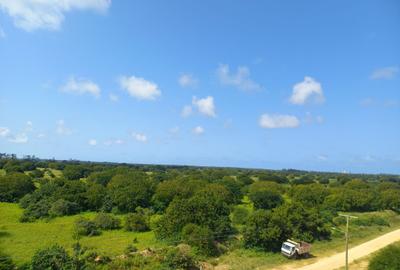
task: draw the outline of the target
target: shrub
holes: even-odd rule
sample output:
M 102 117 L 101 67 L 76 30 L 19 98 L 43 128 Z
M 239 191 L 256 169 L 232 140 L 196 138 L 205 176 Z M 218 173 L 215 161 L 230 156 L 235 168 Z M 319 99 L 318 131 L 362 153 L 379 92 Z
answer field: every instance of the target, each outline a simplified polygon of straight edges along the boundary
M 83 217 L 79 217 L 76 221 L 75 219 L 74 228 L 75 230 L 77 235 L 84 236 L 93 236 L 100 235 L 101 232 L 98 230 L 96 224 L 88 219 Z
M 132 244 L 129 244 L 125 249 L 125 254 L 127 254 L 131 253 L 136 252 L 138 251 L 137 247 Z
M 182 239 L 188 244 L 195 247 L 201 254 L 208 255 L 216 255 L 217 251 L 216 247 L 214 243 L 214 237 L 212 231 L 206 227 L 201 227 L 197 225 L 193 224 L 187 224 L 182 231 Z
M 75 214 L 79 212 L 79 205 L 76 203 L 64 200 L 65 199 L 60 199 L 53 203 L 52 205 L 48 212 L 51 217 L 62 216 L 67 215 L 71 215 Z
M 30 177 L 22 173 L 12 173 L 4 176 L 0 176 L 0 201 L 7 202 L 16 202 L 26 194 L 32 192 L 35 188 L 33 183 Z
M 375 225 L 382 226 L 390 226 L 388 222 L 383 218 L 378 216 L 372 215 L 374 216 L 365 217 L 361 217 L 357 219 L 354 220 L 353 223 L 358 226 L 371 226 Z
M 149 230 L 148 224 L 147 224 L 145 216 L 143 214 L 135 213 L 131 213 L 127 215 L 125 219 L 124 229 L 128 231 L 142 232 L 145 231 Z
M 369 264 L 368 269 L 369 270 L 383 270 L 381 269 L 390 270 L 396 270 L 400 269 L 400 245 L 393 245 L 393 244 L 378 252 L 377 255 L 372 258 Z
M 98 229 L 99 228 L 105 230 L 111 230 L 120 228 L 121 222 L 119 218 L 115 217 L 111 214 L 103 213 L 98 213 L 93 220 Z
M 170 249 L 167 253 L 164 260 L 164 264 L 173 269 L 180 270 L 193 270 L 198 269 L 198 268 L 195 261 L 193 257 L 190 253 L 190 247 L 185 245 L 180 245 L 180 246 Z
M 240 206 L 236 206 L 233 211 L 232 214 L 232 221 L 234 224 L 241 225 L 245 224 L 247 222 L 249 215 L 249 210 L 245 208 Z
M 15 265 L 12 260 L 11 257 L 6 254 L 5 254 L 0 251 L 0 270 L 11 270 L 15 268 Z
M 32 270 L 41 270 L 45 269 L 54 270 L 64 270 L 71 269 L 71 259 L 63 247 L 56 245 L 43 249 L 39 250 L 33 255 L 31 264 Z

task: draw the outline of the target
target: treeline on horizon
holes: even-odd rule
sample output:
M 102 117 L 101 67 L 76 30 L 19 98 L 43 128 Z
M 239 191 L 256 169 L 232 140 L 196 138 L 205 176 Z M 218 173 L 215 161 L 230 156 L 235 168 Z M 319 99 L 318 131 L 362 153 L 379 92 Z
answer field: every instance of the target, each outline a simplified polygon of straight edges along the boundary
M 310 242 L 331 238 L 331 227 L 344 223 L 337 213 L 343 211 L 363 212 L 381 210 L 400 211 L 400 176 L 311 172 L 292 170 L 277 171 L 254 169 L 198 167 L 186 166 L 141 165 L 69 161 L 43 160 L 30 156 L 18 160 L 15 155 L 0 154 L 0 168 L 6 172 L 0 178 L 0 201 L 18 203 L 24 210 L 19 222 L 33 222 L 37 220 L 77 214 L 88 211 L 99 212 L 94 220 L 79 218 L 76 222 L 77 233 L 82 236 L 95 236 L 103 231 L 122 228 L 128 231 L 154 231 L 157 240 L 172 243 L 185 243 L 195 248 L 196 252 L 205 256 L 217 256 L 225 251 L 232 236 L 242 235 L 241 241 L 246 248 L 257 248 L 268 251 L 278 251 L 282 242 L 288 238 Z M 369 220 L 363 222 L 375 222 L 384 224 L 383 220 Z M 117 214 L 126 214 L 123 221 L 118 218 Z

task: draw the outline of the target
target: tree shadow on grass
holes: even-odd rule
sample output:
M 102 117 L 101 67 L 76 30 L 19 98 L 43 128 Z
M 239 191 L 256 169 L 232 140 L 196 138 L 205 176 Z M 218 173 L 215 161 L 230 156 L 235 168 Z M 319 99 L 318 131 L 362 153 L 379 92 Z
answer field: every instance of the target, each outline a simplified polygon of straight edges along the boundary
M 11 233 L 10 233 L 6 231 L 0 231 L 0 238 L 11 237 Z

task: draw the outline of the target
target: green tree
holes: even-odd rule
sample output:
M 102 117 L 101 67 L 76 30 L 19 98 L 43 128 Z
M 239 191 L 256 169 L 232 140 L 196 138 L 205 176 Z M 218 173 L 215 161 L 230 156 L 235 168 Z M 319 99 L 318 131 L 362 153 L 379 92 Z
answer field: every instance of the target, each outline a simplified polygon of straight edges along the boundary
M 284 200 L 280 193 L 280 188 L 278 184 L 271 182 L 256 182 L 250 186 L 248 195 L 250 199 L 253 203 L 256 209 L 271 209 L 276 207 L 282 204 Z
M 30 177 L 22 173 L 12 173 L 4 176 L 0 176 L 0 201 L 5 202 L 16 202 L 26 194 L 34 191 L 35 187 Z
M 148 179 L 145 173 L 137 172 L 132 172 L 127 174 L 119 175 L 114 176 L 107 186 L 109 193 L 114 205 L 117 206 L 120 211 L 125 212 L 133 212 L 138 206 L 145 207 L 150 206 L 151 198 L 154 192 L 155 185 L 152 181 Z
M 217 249 L 214 243 L 214 236 L 212 232 L 209 228 L 199 226 L 195 224 L 190 223 L 185 225 L 182 231 L 182 237 L 183 241 L 191 246 L 195 247 L 199 253 L 209 256 L 217 254 Z

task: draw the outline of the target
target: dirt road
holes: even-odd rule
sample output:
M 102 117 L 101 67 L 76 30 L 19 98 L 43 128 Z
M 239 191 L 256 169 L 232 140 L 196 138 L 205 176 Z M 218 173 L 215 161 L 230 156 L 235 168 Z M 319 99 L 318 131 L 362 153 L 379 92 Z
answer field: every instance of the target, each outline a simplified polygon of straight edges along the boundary
M 353 248 L 349 249 L 349 264 L 355 260 L 359 259 L 372 253 L 392 243 L 400 240 L 400 229 L 398 229 L 369 241 L 362 244 Z M 316 262 L 305 266 L 297 267 L 288 265 L 281 268 L 275 268 L 278 269 L 283 269 L 287 270 L 291 269 L 304 270 L 334 270 L 344 266 L 345 262 L 345 252 L 342 252 L 329 257 L 322 258 Z

